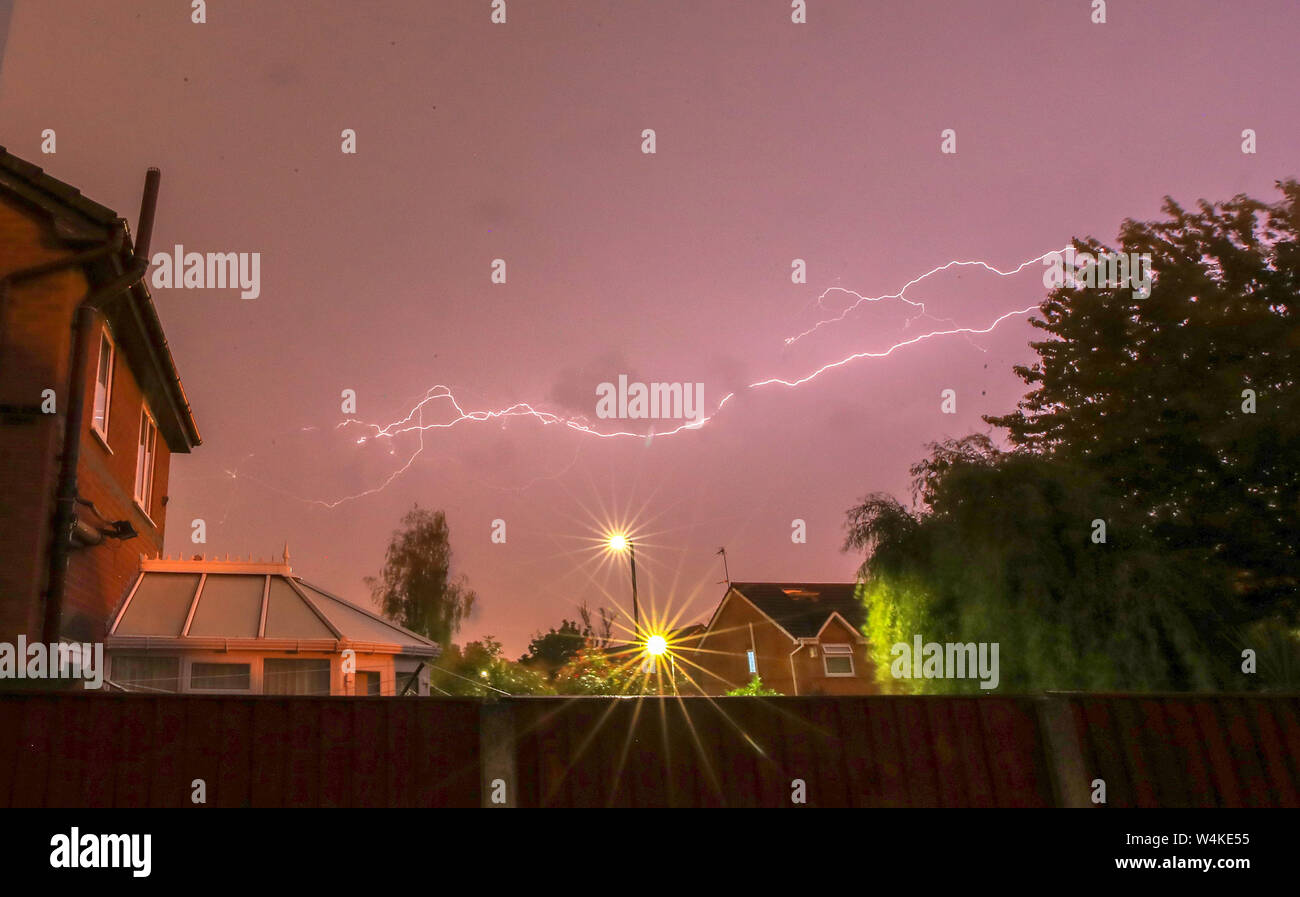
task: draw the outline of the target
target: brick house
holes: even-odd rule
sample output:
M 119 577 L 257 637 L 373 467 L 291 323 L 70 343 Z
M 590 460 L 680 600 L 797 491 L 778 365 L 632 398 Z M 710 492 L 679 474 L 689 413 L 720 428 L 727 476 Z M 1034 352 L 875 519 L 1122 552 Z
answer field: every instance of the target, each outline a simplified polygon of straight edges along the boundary
M 30 640 L 102 641 L 114 610 L 136 577 L 142 557 L 159 555 L 164 545 L 170 455 L 189 452 L 201 440 L 144 277 L 158 180 L 155 169 L 148 175 L 136 246 L 123 218 L 0 147 L 0 471 L 0 641 L 14 642 L 20 632 Z
M 747 683 L 756 674 L 765 685 L 785 695 L 877 694 L 879 690 L 865 637 L 860 633 L 865 614 L 854 583 L 752 583 L 732 582 L 688 657 L 703 670 L 691 673 L 708 694 L 719 694 Z

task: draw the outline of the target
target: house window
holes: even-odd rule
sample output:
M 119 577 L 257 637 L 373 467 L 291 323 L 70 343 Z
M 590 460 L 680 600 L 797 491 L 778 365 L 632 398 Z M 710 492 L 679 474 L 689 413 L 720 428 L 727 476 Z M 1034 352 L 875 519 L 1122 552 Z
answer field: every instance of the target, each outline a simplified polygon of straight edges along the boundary
M 148 517 L 150 513 L 155 463 L 157 432 L 156 424 L 146 407 L 142 407 L 137 456 L 135 489 L 134 496 L 136 502 Z
M 110 405 L 115 356 L 114 345 L 106 329 L 101 331 L 92 420 L 92 428 L 107 444 Z
M 112 660 L 111 680 L 129 691 L 152 692 L 176 692 L 180 690 L 179 658 L 164 656 L 114 656 Z
M 330 664 L 329 659 L 285 659 L 269 658 L 264 661 L 263 690 L 264 694 L 301 695 L 331 695 Z
M 246 691 L 250 689 L 250 663 L 202 663 L 196 662 L 191 665 L 190 686 L 191 690 L 238 691 Z
M 417 695 L 422 693 L 420 689 L 421 684 L 418 670 L 400 671 L 394 673 L 394 694 L 400 697 L 409 685 L 409 689 L 406 693 L 412 695 Z M 427 695 L 427 686 L 423 693 Z
M 849 644 L 824 644 L 822 648 L 824 667 L 826 676 L 850 676 L 854 675 L 852 648 Z
M 747 653 L 748 672 L 751 676 L 757 674 L 756 652 L 753 650 L 748 650 Z
M 356 675 L 355 688 L 355 696 L 381 696 L 381 671 L 357 671 Z

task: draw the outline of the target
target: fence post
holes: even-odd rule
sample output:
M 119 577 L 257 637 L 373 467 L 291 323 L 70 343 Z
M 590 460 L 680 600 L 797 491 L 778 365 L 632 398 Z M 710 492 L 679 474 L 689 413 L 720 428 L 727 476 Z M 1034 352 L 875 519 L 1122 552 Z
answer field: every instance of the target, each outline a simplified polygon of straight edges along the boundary
M 518 783 L 515 746 L 513 708 L 506 700 L 485 700 L 480 706 L 480 762 L 482 773 L 481 796 L 481 806 L 485 808 L 516 807 Z
M 1064 694 L 1048 694 L 1038 699 L 1038 724 L 1057 806 L 1073 808 L 1092 807 L 1090 783 L 1085 764 L 1069 696 Z

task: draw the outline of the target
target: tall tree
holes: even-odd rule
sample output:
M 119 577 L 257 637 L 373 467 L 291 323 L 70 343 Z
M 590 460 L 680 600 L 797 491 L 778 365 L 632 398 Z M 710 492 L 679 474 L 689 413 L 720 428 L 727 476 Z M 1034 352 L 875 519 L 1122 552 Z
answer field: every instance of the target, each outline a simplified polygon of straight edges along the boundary
M 1300 182 L 1279 183 L 1284 198 L 1274 206 L 1243 196 L 1189 211 L 1167 198 L 1164 221 L 1123 223 L 1119 251 L 1151 254 L 1155 282 L 1147 299 L 1128 289 L 1055 289 L 1031 323 L 1053 339 L 1032 343 L 1040 361 L 1015 370 L 1032 389 L 1014 413 L 985 420 L 1006 429 L 1014 446 L 1085 467 L 1138 514 L 1134 521 L 1160 544 L 1172 550 L 1190 549 L 1235 571 L 1235 591 L 1242 596 L 1243 623 L 1276 614 L 1294 623 L 1300 610 L 1300 287 Z M 1097 243 L 1076 244 L 1093 253 L 1111 250 Z
M 384 566 L 380 577 L 368 577 L 365 581 L 371 590 L 373 599 L 384 615 L 413 631 L 428 637 L 444 647 L 448 646 L 462 623 L 472 612 L 477 596 L 469 587 L 464 576 L 453 579 L 451 575 L 452 554 L 449 539 L 449 530 L 443 510 L 432 511 L 420 508 L 418 504 L 402 518 L 402 527 L 394 532 L 386 553 Z

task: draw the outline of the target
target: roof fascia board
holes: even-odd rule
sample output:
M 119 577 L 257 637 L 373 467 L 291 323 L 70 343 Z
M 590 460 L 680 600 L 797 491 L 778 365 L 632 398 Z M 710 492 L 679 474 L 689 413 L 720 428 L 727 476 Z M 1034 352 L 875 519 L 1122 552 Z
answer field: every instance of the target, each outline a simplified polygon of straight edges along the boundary
M 44 191 L 5 169 L 0 169 L 0 188 L 11 194 L 32 211 L 49 219 L 58 235 L 63 239 L 74 242 L 103 240 L 109 222 L 92 217 L 59 197 Z M 111 215 L 111 210 L 104 210 Z
M 173 375 L 178 384 L 179 377 L 149 293 L 143 279 L 125 291 L 129 294 L 126 313 L 120 316 L 135 329 L 142 344 L 144 357 L 137 360 L 142 368 L 133 370 L 145 394 L 161 395 L 166 407 L 152 409 L 160 418 L 165 410 L 168 421 L 169 449 L 174 453 L 186 453 L 200 442 L 191 414 L 179 406 L 172 384 Z M 119 253 L 111 257 L 111 270 L 118 276 L 126 270 Z M 106 316 L 109 309 L 101 307 L 100 312 Z M 150 329 L 150 317 L 157 327 Z M 139 375 L 148 371 L 148 379 Z
M 238 651 L 337 654 L 349 647 L 359 653 L 404 655 L 420 657 L 436 656 L 436 651 L 428 646 L 364 641 L 317 639 L 305 640 L 285 639 L 198 637 L 112 636 L 106 639 L 106 647 L 115 650 L 170 650 L 231 652 Z
M 198 561 L 189 561 L 181 559 L 150 559 L 146 558 L 141 560 L 141 569 L 145 572 L 193 573 L 280 575 L 291 577 L 290 567 L 283 563 L 224 561 L 213 559 Z

